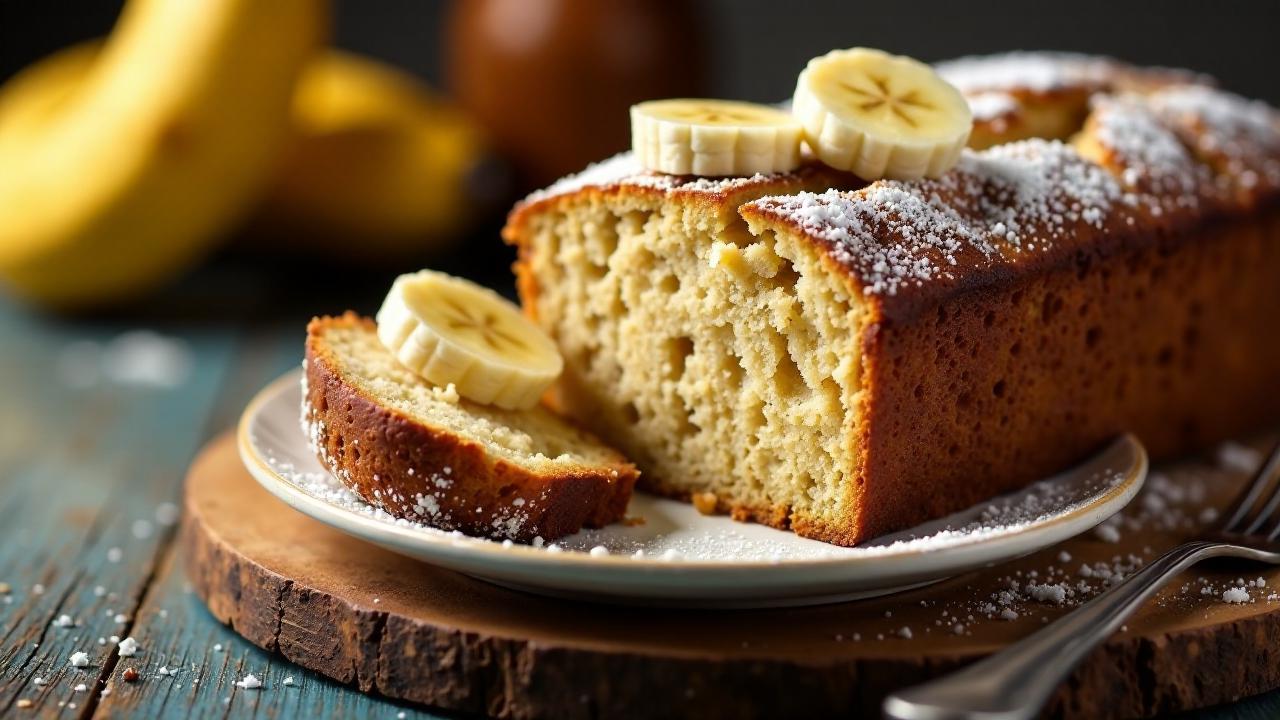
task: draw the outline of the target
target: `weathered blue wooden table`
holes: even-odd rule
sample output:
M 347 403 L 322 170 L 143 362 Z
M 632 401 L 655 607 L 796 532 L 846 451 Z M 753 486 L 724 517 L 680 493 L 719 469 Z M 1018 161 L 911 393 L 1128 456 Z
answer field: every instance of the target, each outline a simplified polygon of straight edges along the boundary
M 367 278 L 370 291 L 351 293 L 334 287 L 300 295 L 286 278 L 223 263 L 201 272 L 145 309 L 95 319 L 71 321 L 43 316 L 0 299 L 0 601 L 0 716 L 132 717 L 434 717 L 430 713 L 360 693 L 299 668 L 254 647 L 214 620 L 190 590 L 175 543 L 176 514 L 186 465 L 205 441 L 233 424 L 246 401 L 259 387 L 299 363 L 302 327 L 310 314 L 353 307 L 372 312 L 383 277 Z M 1200 718 L 1280 718 L 1280 692 L 1195 714 Z M 134 657 L 119 657 L 113 638 L 136 637 L 141 649 Z M 260 689 L 237 686 L 249 673 L 263 681 Z M 122 681 L 127 667 L 140 673 L 135 683 Z M 83 668 L 71 664 L 76 652 L 85 652 Z

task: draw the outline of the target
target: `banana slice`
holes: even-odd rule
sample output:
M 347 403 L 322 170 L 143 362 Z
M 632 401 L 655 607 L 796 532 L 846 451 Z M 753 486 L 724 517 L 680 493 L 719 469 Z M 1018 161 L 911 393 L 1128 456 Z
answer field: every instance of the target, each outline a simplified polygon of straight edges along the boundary
M 789 171 L 799 166 L 802 128 L 793 116 L 775 108 L 750 103 L 699 99 L 670 99 L 645 102 L 631 107 L 632 142 L 635 156 L 647 169 L 673 174 L 688 174 L 704 176 L 728 176 Z
M 864 48 L 834 51 L 810 61 L 799 77 L 793 101 L 793 112 L 804 128 L 807 141 L 821 161 L 837 169 L 848 170 L 865 179 L 912 179 L 937 176 L 954 166 L 973 126 L 971 110 L 960 92 L 940 78 L 929 66 L 913 59 Z
M 493 291 L 442 273 L 425 270 L 397 278 L 377 315 L 378 337 L 403 365 L 437 386 L 453 383 L 460 395 L 474 401 L 509 409 L 532 408 L 561 371 L 564 363 L 551 339 L 521 313 L 517 307 Z

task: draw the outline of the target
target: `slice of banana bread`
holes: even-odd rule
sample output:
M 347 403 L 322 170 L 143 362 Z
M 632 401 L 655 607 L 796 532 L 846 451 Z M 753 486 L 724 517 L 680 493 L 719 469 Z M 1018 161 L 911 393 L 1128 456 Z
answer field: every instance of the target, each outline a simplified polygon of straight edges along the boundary
M 636 469 L 614 450 L 543 407 L 517 411 L 497 409 L 463 400 L 451 387 L 434 387 L 403 367 L 379 341 L 373 321 L 351 314 L 313 319 L 307 328 L 302 423 L 319 458 L 338 478 L 367 501 L 396 516 L 467 534 L 527 542 L 538 536 L 550 540 L 586 527 L 599 527 L 622 519 L 637 475 Z
M 1073 144 L 1034 138 L 965 154 L 957 168 L 935 181 L 863 183 L 809 166 L 790 174 L 711 180 L 646 173 L 626 154 L 530 197 L 513 211 L 503 235 L 520 250 L 517 271 L 526 308 L 556 340 L 567 360 L 555 401 L 633 458 L 645 473 L 640 487 L 830 542 L 847 545 L 957 510 L 1064 468 L 1124 430 L 1138 433 L 1156 457 L 1183 452 L 1280 417 L 1280 176 L 1280 117 L 1273 109 L 1205 86 L 1155 83 L 1129 94 L 1118 81 L 1091 84 L 1092 110 Z

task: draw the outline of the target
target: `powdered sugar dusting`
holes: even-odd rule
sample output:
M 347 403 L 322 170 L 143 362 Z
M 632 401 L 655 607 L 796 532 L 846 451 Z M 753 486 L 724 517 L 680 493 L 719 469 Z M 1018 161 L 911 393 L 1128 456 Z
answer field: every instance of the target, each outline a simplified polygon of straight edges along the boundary
M 1083 225 L 1101 230 L 1113 209 L 1126 195 L 1111 174 L 1084 159 L 1073 149 L 1057 141 L 1029 140 L 964 155 L 956 169 L 939 179 L 911 182 L 881 181 L 854 192 L 801 193 L 794 196 L 764 198 L 752 204 L 764 213 L 792 222 L 809 234 L 827 241 L 834 256 L 857 272 L 866 294 L 896 295 L 902 288 L 937 280 L 954 279 L 960 273 L 1015 261 L 1023 253 L 1049 250 L 1058 240 L 1072 236 Z
M 571 194 L 586 188 L 604 188 L 622 186 L 669 191 L 685 191 L 710 194 L 719 194 L 783 179 L 789 175 L 781 173 L 718 178 L 670 175 L 646 170 L 631 152 L 623 152 L 613 157 L 591 165 L 581 172 L 561 179 L 544 189 L 534 192 L 525 198 L 524 204 L 531 204 L 559 196 Z
M 1094 110 L 1084 138 L 1109 151 L 1116 162 L 1106 169 L 1059 141 L 1032 140 L 1003 144 L 981 152 L 965 152 L 956 168 L 939 179 L 911 182 L 879 181 L 859 190 L 769 196 L 743 206 L 788 221 L 827 243 L 833 256 L 854 270 L 866 294 L 891 296 L 906 288 L 961 279 L 980 281 L 983 271 L 1007 268 L 1029 254 L 1052 252 L 1067 240 L 1074 247 L 1086 245 L 1098 235 L 1136 224 L 1141 215 L 1155 219 L 1177 209 L 1195 209 L 1208 200 L 1249 200 L 1262 191 L 1280 190 L 1280 121 L 1272 108 L 1201 84 L 1209 79 L 1183 71 L 1129 66 L 1109 58 L 1063 53 L 1017 53 L 944 62 L 938 72 L 965 92 L 979 121 L 992 121 L 1018 112 L 1021 90 L 1040 92 L 1079 87 L 1093 96 Z M 717 193 L 783 179 L 785 175 L 744 178 L 687 178 L 647 172 L 626 152 L 530 196 L 529 201 L 575 192 L 585 187 L 629 186 Z
M 1280 188 L 1280 113 L 1264 103 L 1249 100 L 1234 94 L 1202 86 L 1189 85 L 1167 88 L 1153 94 L 1148 98 L 1153 111 L 1176 129 L 1184 140 L 1213 165 L 1219 174 L 1226 176 L 1233 186 L 1246 190 Z
M 1094 139 L 1102 146 L 1115 154 L 1117 162 L 1123 167 L 1122 180 L 1127 188 L 1161 197 L 1176 205 L 1194 207 L 1211 181 L 1208 169 L 1196 161 L 1168 127 L 1161 123 L 1155 113 L 1141 100 L 1132 96 L 1096 99 L 1091 124 Z
M 935 69 L 943 78 L 966 94 L 994 90 L 1023 90 L 1046 92 L 1072 86 L 1102 84 L 1114 74 L 1117 63 L 1109 58 L 1064 52 L 1037 52 L 1018 51 L 997 55 L 964 57 L 936 64 Z
M 1195 209 L 1207 199 L 1224 199 L 1233 191 L 1280 190 L 1280 116 L 1271 108 L 1205 86 L 1170 86 L 1146 95 L 1098 96 L 1085 138 L 1113 154 L 1113 169 L 1107 169 L 1059 141 L 1031 140 L 1009 143 L 979 152 L 965 152 L 956 168 L 939 179 L 909 182 L 880 181 L 855 192 L 832 191 L 763 198 L 747 205 L 828 243 L 832 255 L 854 271 L 867 295 L 895 295 L 904 288 L 952 280 L 1015 265 L 1030 253 L 1050 253 L 1066 243 L 1073 247 L 1089 244 L 1093 238 L 1133 224 L 1136 212 L 1158 217 L 1175 209 Z M 1215 167 L 1208 166 L 1186 148 L 1189 143 Z
M 1021 108 L 1016 98 L 1007 93 L 998 91 L 984 91 L 966 97 L 975 122 L 990 122 L 1013 115 Z
M 1182 84 L 1212 85 L 1215 81 L 1210 77 L 1183 69 L 1135 66 L 1110 57 L 1055 51 L 1015 51 L 996 55 L 964 57 L 936 64 L 935 68 L 942 77 L 967 95 L 995 91 L 1021 96 L 1027 93 L 1042 94 L 1066 90 L 1090 92 L 1106 90 L 1149 90 L 1167 85 Z

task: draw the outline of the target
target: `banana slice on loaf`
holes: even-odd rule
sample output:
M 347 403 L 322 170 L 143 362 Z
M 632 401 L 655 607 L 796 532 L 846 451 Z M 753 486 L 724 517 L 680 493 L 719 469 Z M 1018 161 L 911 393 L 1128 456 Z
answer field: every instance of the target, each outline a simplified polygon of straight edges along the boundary
M 690 174 L 702 176 L 746 176 L 790 171 L 799 166 L 802 127 L 790 114 L 776 108 L 751 103 L 708 99 L 667 99 L 639 103 L 630 109 L 633 151 L 647 169 L 670 174 Z
M 793 112 L 803 126 L 807 141 L 822 162 L 837 169 L 850 171 L 867 180 L 884 178 L 906 180 L 938 176 L 955 165 L 972 129 L 972 112 L 961 93 L 939 77 L 932 68 L 916 60 L 866 48 L 835 51 L 811 60 L 799 76 L 793 102 Z
M 599 527 L 622 519 L 638 472 L 621 454 L 540 405 L 526 410 L 508 410 L 478 404 L 461 397 L 453 386 L 435 386 L 400 364 L 379 339 L 374 321 L 349 313 L 343 316 L 312 319 L 307 329 L 302 421 L 319 459 L 345 484 L 366 501 L 398 517 L 472 535 L 528 542 L 539 536 L 548 541 L 587 527 Z

